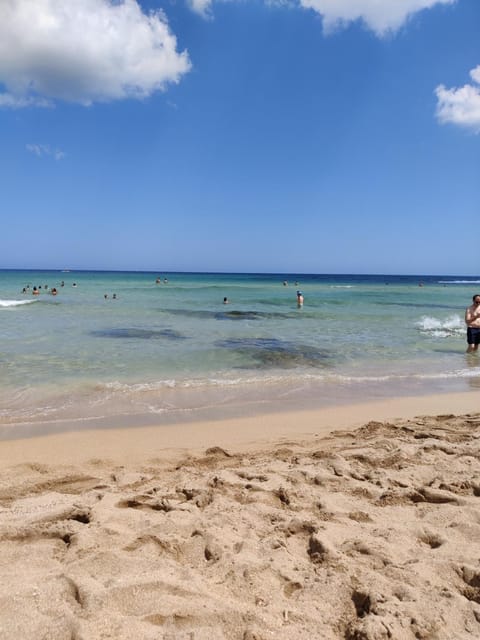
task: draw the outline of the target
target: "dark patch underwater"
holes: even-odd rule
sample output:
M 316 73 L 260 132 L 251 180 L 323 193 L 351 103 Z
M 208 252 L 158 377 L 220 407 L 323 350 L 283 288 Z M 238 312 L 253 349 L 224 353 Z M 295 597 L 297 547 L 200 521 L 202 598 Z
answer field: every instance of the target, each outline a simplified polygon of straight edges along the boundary
M 145 339 L 143 340 L 157 339 L 180 340 L 186 337 L 176 331 L 169 329 L 157 330 L 130 328 L 113 328 L 111 329 L 96 330 L 91 332 L 94 337 L 98 337 L 124 339 Z
M 252 366 L 263 369 L 276 368 L 283 368 L 308 367 L 323 368 L 331 365 L 332 354 L 326 350 L 316 348 L 309 345 L 303 345 L 271 338 L 236 338 L 218 341 L 214 344 L 220 348 L 227 349 L 249 358 L 253 361 Z M 250 368 L 247 364 L 237 368 Z
M 412 308 L 427 309 L 440 309 L 460 311 L 459 310 L 458 306 L 449 305 L 433 303 L 426 302 L 418 303 L 406 303 L 400 302 L 385 301 L 376 303 L 383 306 L 396 306 Z
M 273 319 L 290 319 L 294 317 L 299 317 L 298 312 L 284 313 L 275 312 L 251 311 L 252 310 L 244 311 L 239 310 L 217 311 L 192 310 L 168 309 L 164 310 L 160 312 L 168 314 L 201 319 L 232 320 L 250 320 Z

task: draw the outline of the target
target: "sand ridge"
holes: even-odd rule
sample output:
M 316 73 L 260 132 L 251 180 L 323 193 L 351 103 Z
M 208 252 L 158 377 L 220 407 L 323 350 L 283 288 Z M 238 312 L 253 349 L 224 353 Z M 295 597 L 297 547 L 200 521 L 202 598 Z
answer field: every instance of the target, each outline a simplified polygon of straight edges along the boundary
M 347 640 L 480 638 L 480 413 L 368 423 L 356 430 L 337 431 L 326 437 L 276 439 L 268 448 L 232 453 L 221 447 L 210 447 L 201 454 L 185 454 L 169 459 L 146 458 L 143 464 L 123 465 L 98 457 L 80 465 L 25 463 L 3 468 L 0 474 L 0 548 L 2 583 L 0 591 L 0 637 L 6 640 L 86 640 L 101 639 L 190 640 L 343 639 Z

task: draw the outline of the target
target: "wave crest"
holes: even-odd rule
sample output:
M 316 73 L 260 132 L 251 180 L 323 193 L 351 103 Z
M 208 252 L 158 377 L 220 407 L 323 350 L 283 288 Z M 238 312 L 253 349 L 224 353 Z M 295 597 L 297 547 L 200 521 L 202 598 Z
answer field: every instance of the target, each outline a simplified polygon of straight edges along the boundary
M 465 332 L 465 326 L 463 320 L 459 315 L 455 314 L 445 319 L 439 319 L 429 316 L 423 316 L 422 318 L 417 324 L 421 332 L 436 337 L 447 337 L 461 335 Z
M 440 284 L 480 284 L 480 280 L 478 279 L 474 279 L 476 280 L 441 280 L 437 282 Z
M 0 298 L 0 308 L 10 308 L 34 303 L 37 301 L 35 300 L 1 300 Z

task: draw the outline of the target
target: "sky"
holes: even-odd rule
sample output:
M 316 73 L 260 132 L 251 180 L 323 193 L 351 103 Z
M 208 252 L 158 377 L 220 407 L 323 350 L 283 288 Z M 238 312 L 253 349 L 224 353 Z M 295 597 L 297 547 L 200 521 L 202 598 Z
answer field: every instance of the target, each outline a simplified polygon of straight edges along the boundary
M 480 275 L 480 251 L 476 242 L 480 219 L 480 0 L 104 0 L 0 0 L 0 215 L 3 231 L 0 237 L 0 268 L 24 268 L 297 273 L 355 273 Z

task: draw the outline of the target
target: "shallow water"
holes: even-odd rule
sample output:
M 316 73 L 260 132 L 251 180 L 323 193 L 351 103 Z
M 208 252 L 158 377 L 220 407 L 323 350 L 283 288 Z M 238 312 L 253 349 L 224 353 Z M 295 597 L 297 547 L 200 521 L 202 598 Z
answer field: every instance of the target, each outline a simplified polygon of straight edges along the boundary
M 307 406 L 312 407 L 399 395 L 457 391 L 480 388 L 480 357 L 465 355 L 464 310 L 480 286 L 480 279 L 442 276 L 350 276 L 278 274 L 170 274 L 109 272 L 68 272 L 0 271 L 0 420 L 5 434 L 23 423 L 99 420 L 116 416 L 150 416 L 158 422 Z M 297 308 L 296 289 L 303 291 L 305 306 Z M 38 296 L 32 296 L 33 285 L 41 288 Z

